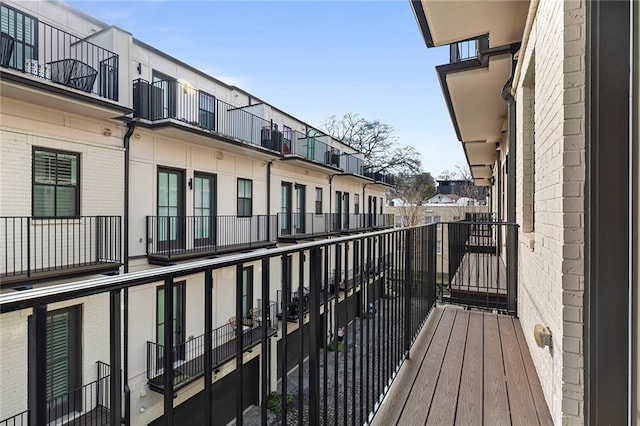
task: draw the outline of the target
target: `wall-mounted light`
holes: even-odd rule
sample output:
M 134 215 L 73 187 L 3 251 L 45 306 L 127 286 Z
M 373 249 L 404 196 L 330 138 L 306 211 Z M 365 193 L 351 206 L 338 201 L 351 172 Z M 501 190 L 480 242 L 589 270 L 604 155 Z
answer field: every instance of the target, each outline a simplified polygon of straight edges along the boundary
M 142 71 L 142 64 L 139 62 L 137 66 L 137 70 L 139 75 L 141 75 Z
M 534 328 L 534 339 L 538 347 L 543 348 L 546 346 L 552 347 L 552 334 L 549 328 L 543 326 L 537 323 Z
M 193 182 L 192 178 L 189 178 L 188 183 L 188 185 L 189 189 L 193 189 Z

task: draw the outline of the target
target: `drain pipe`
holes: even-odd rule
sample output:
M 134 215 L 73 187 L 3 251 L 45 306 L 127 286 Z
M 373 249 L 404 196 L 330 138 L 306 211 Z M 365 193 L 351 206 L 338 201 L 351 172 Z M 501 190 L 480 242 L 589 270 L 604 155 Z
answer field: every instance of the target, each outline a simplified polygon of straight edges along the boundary
M 512 94 L 512 86 L 514 82 L 514 75 L 516 66 L 515 53 L 519 48 L 519 44 L 511 44 L 512 62 L 512 70 L 511 75 L 503 87 L 502 92 L 502 96 L 508 105 L 508 147 L 507 170 L 507 222 L 515 224 L 516 218 L 515 206 L 516 200 L 516 100 Z M 516 225 L 507 226 L 507 249 L 509 254 L 507 260 L 507 292 L 508 296 L 507 305 L 508 309 L 517 317 L 517 243 L 518 245 Z
M 123 247 L 124 269 L 125 274 L 129 272 L 129 194 L 130 172 L 130 140 L 135 128 L 135 123 L 130 121 L 127 124 L 128 129 L 123 138 L 123 143 L 125 151 L 124 178 L 124 225 L 123 233 L 124 243 Z M 131 413 L 130 388 L 128 382 L 128 322 L 129 324 L 128 307 L 129 302 L 128 293 L 128 288 L 125 287 L 123 297 L 123 355 L 123 382 L 125 398 L 124 411 L 125 411 L 123 420 L 125 425 L 130 425 Z
M 271 228 L 270 224 L 271 206 L 271 175 L 272 163 L 277 160 L 271 160 L 267 162 L 267 181 L 266 179 L 267 185 L 267 239 L 270 243 L 271 239 Z M 276 228 L 277 226 L 277 219 L 276 220 Z

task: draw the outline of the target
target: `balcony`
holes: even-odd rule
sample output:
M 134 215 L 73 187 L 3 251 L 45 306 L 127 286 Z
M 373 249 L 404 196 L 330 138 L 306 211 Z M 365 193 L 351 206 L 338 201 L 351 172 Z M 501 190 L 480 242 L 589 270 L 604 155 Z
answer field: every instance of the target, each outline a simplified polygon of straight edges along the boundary
M 217 135 L 229 140 L 242 142 L 252 146 L 265 148 L 279 155 L 283 149 L 283 134 L 274 127 L 272 122 L 266 120 L 239 107 L 234 106 L 215 97 L 186 83 L 171 79 L 149 82 L 143 79 L 133 81 L 133 98 L 134 118 L 144 119 L 156 124 L 165 123 L 172 120 L 210 134 Z
M 227 216 L 147 216 L 147 255 L 150 263 L 167 264 L 191 258 L 204 257 L 237 251 L 273 246 L 276 240 L 275 228 L 276 224 L 276 216 L 258 215 L 249 217 Z
M 262 315 L 261 308 L 255 307 L 250 309 L 250 313 L 243 318 L 241 324 L 233 317 L 225 324 L 212 330 L 211 369 L 216 370 L 229 361 L 235 358 L 237 353 L 237 336 L 240 331 L 243 350 L 248 351 L 261 342 L 262 328 L 266 326 L 267 338 L 273 337 L 277 332 L 277 325 L 274 318 L 276 303 L 270 302 L 266 315 Z M 173 351 L 173 392 L 178 390 L 204 375 L 205 367 L 205 336 L 204 334 L 174 346 Z M 164 392 L 164 363 L 163 356 L 165 349 L 163 345 L 147 341 L 147 378 L 150 389 L 161 393 Z
M 0 217 L 0 241 L 4 241 L 4 249 L 0 254 L 0 283 L 2 287 L 17 286 L 21 283 L 38 281 L 73 275 L 103 273 L 117 271 L 121 265 L 121 216 L 83 216 L 75 218 Z
M 395 186 L 395 177 L 390 174 L 379 172 L 375 172 L 370 168 L 365 167 L 363 174 L 364 176 L 374 180 L 375 182 L 384 184 L 388 186 Z
M 114 101 L 118 101 L 118 55 L 95 44 L 22 13 L 2 3 L 3 23 L 3 31 L 0 35 L 0 67 L 18 71 L 33 77 Z M 6 30 L 4 24 L 6 15 L 8 22 Z
M 336 213 L 332 215 L 333 219 L 332 227 L 334 232 L 348 233 L 355 232 L 360 232 L 370 230 L 392 228 L 394 225 L 394 214 L 377 214 L 373 213 L 367 214 L 362 214 Z
M 517 253 L 505 247 L 503 237 L 510 241 L 517 231 L 516 225 L 485 220 L 387 230 L 346 236 L 223 257 L 48 288 L 0 295 L 0 314 L 25 323 L 29 313 L 34 317 L 34 336 L 42 336 L 46 329 L 44 322 L 48 305 L 110 293 L 109 336 L 99 336 L 105 345 L 111 345 L 110 362 L 115 371 L 122 368 L 119 320 L 122 316 L 121 289 L 163 282 L 165 295 L 164 318 L 174 317 L 173 287 L 182 277 L 191 276 L 193 291 L 202 291 L 204 335 L 185 342 L 171 342 L 177 334 L 173 320 L 164 322 L 163 335 L 169 337 L 167 346 L 147 342 L 147 373 L 150 386 L 163 394 L 163 408 L 157 398 L 148 399 L 156 417 L 141 417 L 132 409 L 132 425 L 156 421 L 167 424 L 213 423 L 219 413 L 212 411 L 215 382 L 211 371 L 226 360 L 235 359 L 235 374 L 226 381 L 224 391 L 236 393 L 230 403 L 237 423 L 248 422 L 243 402 L 247 391 L 256 396 L 262 421 L 286 424 L 398 424 L 451 423 L 468 419 L 487 424 L 547 424 L 549 416 L 516 314 L 514 298 L 518 290 L 512 265 Z M 282 319 L 280 339 L 274 349 L 270 338 L 275 331 L 274 304 L 265 299 L 258 302 L 258 309 L 269 314 L 266 328 L 254 309 L 247 318 L 242 301 L 244 291 L 237 278 L 217 282 L 228 286 L 229 292 L 215 293 L 215 298 L 235 296 L 235 315 L 223 327 L 213 328 L 213 272 L 232 266 L 237 271 L 257 262 L 261 262 L 255 285 L 261 287 L 261 294 L 277 294 Z M 466 266 L 461 258 L 490 256 L 503 259 L 506 276 L 503 301 L 500 281 L 491 261 L 464 278 L 467 292 L 477 291 L 486 298 L 453 298 L 457 273 Z M 202 374 L 204 378 L 202 396 L 176 404 L 175 394 Z M 248 362 L 260 363 L 255 389 L 245 390 L 243 379 L 254 368 Z M 12 344 L 27 332 L 18 327 L 15 333 L 3 334 L 1 344 Z M 119 413 L 123 395 L 110 395 L 110 414 Z M 278 397 L 284 410 L 277 414 L 267 412 L 268 400 Z M 265 355 L 247 361 L 244 353 L 256 347 Z M 36 413 L 45 412 L 46 398 L 35 399 Z M 44 357 L 45 343 L 36 344 L 33 356 Z M 287 324 L 290 314 L 297 315 L 297 324 Z M 151 318 L 141 329 L 154 324 Z
M 80 426 L 105 426 L 109 424 L 110 412 L 109 408 L 110 399 L 109 395 L 110 377 L 110 366 L 102 362 L 96 362 L 97 376 L 96 380 L 71 391 L 48 400 L 46 404 L 46 418 L 44 424 L 56 425 L 69 424 Z M 30 412 L 28 409 L 20 413 L 0 421 L 0 426 L 25 426 L 30 424 Z

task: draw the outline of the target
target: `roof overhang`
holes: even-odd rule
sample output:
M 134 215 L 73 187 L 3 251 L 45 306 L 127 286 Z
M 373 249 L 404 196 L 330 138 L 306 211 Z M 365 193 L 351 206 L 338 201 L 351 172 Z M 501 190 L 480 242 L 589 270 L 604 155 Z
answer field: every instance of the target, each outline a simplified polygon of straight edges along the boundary
M 330 165 L 317 162 L 306 158 L 293 155 L 286 155 L 280 159 L 283 162 L 289 163 L 302 168 L 309 169 L 329 174 L 341 173 L 342 170 Z
M 122 116 L 131 113 L 131 109 L 119 103 L 88 93 L 75 89 L 69 88 L 24 74 L 0 69 L 0 92 L 3 98 L 9 98 L 39 106 L 51 108 L 56 110 L 99 119 L 114 119 L 121 120 Z
M 521 41 L 524 29 L 530 1 L 526 0 L 457 0 L 453 1 L 435 0 L 410 0 L 413 10 L 427 47 L 441 46 L 489 34 L 489 48 L 517 43 Z
M 440 66 L 436 68 L 451 118 L 458 138 L 462 144 L 474 180 L 477 185 L 480 179 L 488 179 L 492 175 L 491 168 L 497 160 L 496 143 L 500 141 L 507 112 L 507 104 L 502 95 L 503 88 L 511 76 L 513 63 L 511 49 L 498 49 L 485 57 L 483 63 L 475 59 Z

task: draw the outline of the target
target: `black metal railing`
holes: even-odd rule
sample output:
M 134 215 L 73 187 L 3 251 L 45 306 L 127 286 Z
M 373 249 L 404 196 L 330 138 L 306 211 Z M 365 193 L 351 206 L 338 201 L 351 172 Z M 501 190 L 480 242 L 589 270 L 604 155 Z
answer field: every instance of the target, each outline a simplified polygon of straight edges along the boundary
M 75 218 L 0 217 L 0 239 L 3 243 L 4 249 L 0 254 L 0 279 L 4 282 L 16 282 L 27 279 L 67 272 L 72 269 L 80 270 L 84 268 L 88 270 L 119 267 L 121 262 L 121 216 L 83 216 Z
M 509 270 L 510 258 L 517 260 L 517 246 L 505 250 L 508 233 L 515 232 L 517 239 L 518 226 L 514 224 L 490 221 L 490 214 L 481 214 L 474 217 L 484 217 L 488 220 L 450 222 L 437 224 L 437 233 L 434 242 L 438 258 L 436 265 L 438 297 L 440 301 L 467 306 L 496 310 L 511 314 L 515 312 L 515 296 L 517 292 L 517 274 Z
M 237 321 L 235 317 L 230 318 L 229 322 L 212 330 L 211 369 L 216 369 L 234 358 L 237 350 L 236 341 L 237 328 L 241 326 L 242 334 L 242 344 L 243 350 L 249 349 L 257 344 L 261 338 L 261 328 L 266 327 L 269 338 L 276 334 L 275 321 L 276 302 L 270 302 L 265 314 L 257 307 L 251 308 L 249 313 L 243 316 L 242 321 Z M 176 391 L 204 375 L 205 369 L 205 335 L 201 334 L 173 347 L 173 356 L 174 364 L 173 368 L 174 386 L 173 390 Z M 160 392 L 164 391 L 164 345 L 153 342 L 147 341 L 147 378 L 150 388 Z
M 275 215 L 258 215 L 249 217 L 227 216 L 147 216 L 147 256 L 168 259 L 186 257 L 194 257 L 222 252 L 258 247 L 275 242 L 276 238 L 275 228 L 277 219 Z
M 4 419 L 0 421 L 0 426 L 29 426 L 29 411 L 28 409 L 20 413 Z
M 278 237 L 283 238 L 296 237 L 301 238 L 327 235 L 332 232 L 331 224 L 332 214 L 328 213 L 317 214 L 313 213 L 278 213 Z
M 368 167 L 364 167 L 363 175 L 372 179 L 377 182 L 386 184 L 391 186 L 395 185 L 395 177 L 391 174 L 378 171 L 374 171 Z
M 336 149 L 328 144 L 319 139 L 323 136 L 311 136 L 292 130 L 288 130 L 284 132 L 283 155 L 294 155 L 300 157 L 322 164 L 332 166 L 338 168 L 340 164 L 339 160 L 340 152 Z
M 470 40 L 467 40 L 450 44 L 450 63 L 465 61 L 463 60 L 474 59 L 478 57 L 478 46 L 479 48 L 478 40 L 474 39 Z
M 47 420 L 44 424 L 72 424 L 80 426 L 101 426 L 109 424 L 109 402 L 110 368 L 108 364 L 101 362 L 97 362 L 97 380 L 50 399 L 46 403 Z M 0 421 L 0 426 L 26 426 L 30 424 L 30 410 L 26 411 Z
M 372 229 L 384 229 L 394 227 L 394 214 L 388 214 L 371 213 L 363 214 L 334 213 L 331 220 L 332 232 L 353 232 Z
M 0 66 L 17 70 L 30 75 L 112 100 L 118 101 L 118 72 L 119 60 L 118 55 L 83 38 L 71 34 L 63 30 L 23 14 L 8 6 L 1 4 L 2 14 L 10 23 L 2 28 L 2 50 L 0 54 Z
M 85 426 L 100 426 L 108 424 L 109 416 L 109 390 L 110 370 L 109 365 L 98 361 L 97 365 L 98 371 L 98 375 L 96 380 L 64 394 L 51 399 L 47 403 L 48 424 L 55 422 L 70 423 Z
M 164 286 L 164 318 L 174 318 L 174 284 L 188 276 L 190 292 L 202 290 L 204 337 L 184 343 L 184 350 L 177 350 L 183 342 L 174 342 L 174 321 L 164 321 L 164 345 L 149 347 L 150 375 L 163 390 L 162 422 L 166 424 L 189 424 L 194 411 L 175 404 L 175 391 L 183 381 L 181 367 L 187 368 L 188 353 L 202 354 L 201 366 L 214 366 L 217 358 L 213 351 L 197 349 L 215 347 L 214 304 L 235 304 L 236 323 L 232 356 L 235 373 L 230 377 L 234 394 L 229 403 L 238 424 L 243 421 L 247 391 L 243 384 L 250 367 L 245 355 L 247 342 L 259 348 L 260 357 L 252 357 L 260 366 L 255 385 L 262 420 L 286 424 L 363 424 L 368 422 L 384 397 L 390 383 L 409 354 L 414 340 L 436 301 L 435 272 L 435 225 L 372 232 L 250 252 L 124 274 L 0 295 L 0 314 L 19 318 L 25 325 L 16 332 L 0 334 L 0 344 L 9 345 L 26 340 L 26 320 L 30 314 L 29 339 L 34 343 L 29 352 L 33 360 L 45 360 L 42 367 L 23 373 L 35 383 L 46 381 L 47 306 L 109 294 L 109 317 L 105 319 L 104 345 L 109 347 L 111 369 L 122 370 L 121 343 L 122 289 L 155 289 L 159 284 Z M 254 286 L 260 288 L 259 295 L 290 294 L 298 288 L 307 288 L 297 300 L 299 316 L 295 324 L 289 321 L 289 309 L 283 309 L 277 348 L 270 349 L 272 342 L 268 327 L 246 325 L 255 333 L 249 338 L 245 329 L 242 272 L 245 266 L 258 263 L 259 271 L 254 277 Z M 215 385 L 211 368 L 202 368 L 204 377 L 202 407 L 203 424 L 212 424 L 211 403 Z M 46 401 L 44 388 L 31 395 L 31 414 L 34 424 L 46 423 Z M 120 422 L 123 399 L 121 393 L 110 393 L 111 424 Z M 353 285 L 337 297 L 331 297 L 329 284 L 331 273 L 336 291 L 340 277 L 352 277 Z M 83 303 L 83 318 L 93 315 L 92 309 L 105 309 L 104 304 Z M 268 414 L 268 402 L 277 399 L 283 409 Z M 258 308 L 270 313 L 274 306 L 265 297 Z M 143 422 L 136 410 L 132 409 L 130 423 Z M 153 328 L 154 319 L 147 315 L 148 322 L 139 326 Z M 214 270 L 217 288 L 230 289 L 213 293 Z M 121 383 L 112 383 L 111 389 L 121 389 Z M 215 418 L 225 424 L 234 418 Z M 226 272 L 235 268 L 235 278 Z M 101 331 L 87 328 L 86 333 Z M 185 376 L 198 370 L 194 367 Z

